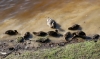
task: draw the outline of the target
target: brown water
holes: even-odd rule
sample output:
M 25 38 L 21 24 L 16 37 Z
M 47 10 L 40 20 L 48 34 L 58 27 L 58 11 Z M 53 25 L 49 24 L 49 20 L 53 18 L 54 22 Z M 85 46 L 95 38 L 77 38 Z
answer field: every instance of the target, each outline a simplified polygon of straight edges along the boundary
M 42 31 L 40 30 L 46 31 L 53 30 L 51 29 L 46 25 L 46 21 L 47 17 L 49 17 L 53 19 L 59 24 L 60 24 L 62 29 L 65 30 L 63 33 L 67 31 L 68 31 L 67 28 L 72 25 L 77 23 L 81 25 L 83 29 L 81 29 L 87 33 L 87 35 L 98 33 L 99 35 L 100 33 L 100 0 L 0 0 L 0 31 L 1 37 L 2 39 L 2 34 L 7 30 L 11 29 L 15 29 L 19 31 L 22 34 L 26 32 L 27 31 L 33 32 L 34 31 Z

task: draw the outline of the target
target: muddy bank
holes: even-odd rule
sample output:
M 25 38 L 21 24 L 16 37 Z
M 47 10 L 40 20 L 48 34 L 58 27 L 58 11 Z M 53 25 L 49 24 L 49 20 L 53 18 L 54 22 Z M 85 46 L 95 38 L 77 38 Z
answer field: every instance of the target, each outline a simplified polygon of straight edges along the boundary
M 13 54 L 18 55 L 22 54 L 21 51 L 26 51 L 27 50 L 31 51 L 35 51 L 39 49 L 47 49 L 57 47 L 61 48 L 59 47 L 65 46 L 69 44 L 78 43 L 86 41 L 90 41 L 93 40 L 95 44 L 97 42 L 98 42 L 99 37 L 100 39 L 100 35 L 95 35 L 91 37 L 87 36 L 86 35 L 85 33 L 81 31 L 80 34 L 77 34 L 79 32 L 75 32 L 74 33 L 75 34 L 76 33 L 76 35 L 74 35 L 73 34 L 73 33 L 69 34 L 61 35 L 63 36 L 59 35 L 55 37 L 55 36 L 46 35 L 48 36 L 39 36 L 31 34 L 30 36 L 24 38 L 24 37 L 25 36 L 21 37 L 21 34 L 13 35 L 9 35 L 5 34 L 3 35 L 9 36 L 7 38 L 3 39 L 0 40 L 0 56 L 4 58 L 9 55 L 13 53 Z

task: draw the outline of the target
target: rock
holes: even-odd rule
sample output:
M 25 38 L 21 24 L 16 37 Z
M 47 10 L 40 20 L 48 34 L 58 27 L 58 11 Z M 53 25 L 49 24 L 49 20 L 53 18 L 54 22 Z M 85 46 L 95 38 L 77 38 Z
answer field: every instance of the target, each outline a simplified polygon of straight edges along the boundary
M 56 37 L 60 34 L 58 34 L 58 30 L 54 30 L 56 31 L 50 31 L 49 30 L 48 35 L 55 37 Z
M 78 30 L 80 27 L 80 25 L 76 24 L 74 24 L 74 25 L 68 28 L 68 30 Z
M 9 42 L 13 42 L 15 40 L 9 40 Z
M 18 43 L 20 43 L 24 42 L 24 38 L 22 37 L 18 37 L 17 40 Z
M 69 32 L 67 32 L 64 36 L 66 41 L 70 36 L 71 38 L 71 33 Z
M 78 32 L 75 32 L 71 35 L 73 35 L 73 38 L 79 37 L 85 39 L 86 37 L 86 36 L 85 32 L 81 31 L 76 31 Z
M 30 32 L 26 32 L 24 35 L 24 39 L 28 39 L 30 36 L 31 35 Z
M 8 30 L 4 33 L 6 34 L 11 35 L 17 35 L 18 34 L 17 30 Z
M 100 36 L 99 34 L 96 34 L 93 36 L 94 42 L 97 42 Z
M 36 40 L 36 42 L 45 43 L 51 42 L 50 41 L 50 39 L 48 38 L 38 38 L 40 39 Z
M 99 34 L 95 34 L 93 37 L 93 39 L 99 39 L 100 35 Z
M 10 47 L 8 48 L 10 51 L 14 51 L 16 49 L 14 47 Z
M 57 44 L 60 46 L 64 46 L 66 44 L 63 42 Z
M 52 28 L 56 28 L 57 24 L 56 23 L 54 20 L 48 17 L 47 21 L 47 25 Z
M 0 52 L 0 54 L 5 55 L 9 54 L 6 52 Z
M 46 32 L 40 31 L 38 32 L 33 32 L 34 35 L 39 36 L 46 36 L 48 34 Z

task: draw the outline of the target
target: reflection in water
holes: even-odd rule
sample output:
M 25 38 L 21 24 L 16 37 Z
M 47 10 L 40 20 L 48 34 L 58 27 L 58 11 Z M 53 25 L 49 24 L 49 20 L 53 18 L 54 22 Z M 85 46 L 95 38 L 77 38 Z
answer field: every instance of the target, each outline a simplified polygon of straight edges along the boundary
M 51 9 L 49 8 L 53 9 L 59 7 L 60 8 L 62 4 L 69 3 L 74 3 L 72 5 L 76 3 L 81 4 L 77 2 L 81 2 L 78 0 L 73 0 L 75 1 L 71 0 L 59 0 L 61 1 L 55 0 L 0 0 L 0 14 L 3 14 L 1 15 L 0 16 L 0 20 L 5 19 L 9 17 L 15 17 L 16 15 L 16 18 L 19 17 L 21 18 L 30 16 L 34 16 L 34 12 L 35 14 L 37 10 L 38 12 L 41 11 L 45 11 L 47 9 Z M 94 3 L 98 3 L 99 1 L 100 0 L 93 1 L 95 0 L 87 0 L 87 2 L 90 2 L 94 4 Z M 71 5 L 70 8 L 72 7 Z
M 24 13 L 25 14 L 30 14 L 35 12 L 41 8 L 41 9 L 45 9 L 46 8 L 50 5 L 52 6 L 52 4 L 58 3 L 57 0 L 0 0 L 0 14 L 3 14 L 1 15 L 0 16 L 0 20 L 3 19 L 10 17 L 13 17 L 17 15 L 21 15 Z M 22 16 L 20 16 L 20 17 L 21 17 Z
M 5 18 L 12 17 L 19 13 L 27 10 L 28 8 L 29 10 L 30 5 L 29 5 L 31 2 L 27 0 L 20 0 L 22 1 L 14 0 L 0 0 L 0 14 L 2 14 L 4 15 L 0 15 L 2 16 L 0 18 Z M 34 3 L 33 2 L 33 4 L 34 4 Z

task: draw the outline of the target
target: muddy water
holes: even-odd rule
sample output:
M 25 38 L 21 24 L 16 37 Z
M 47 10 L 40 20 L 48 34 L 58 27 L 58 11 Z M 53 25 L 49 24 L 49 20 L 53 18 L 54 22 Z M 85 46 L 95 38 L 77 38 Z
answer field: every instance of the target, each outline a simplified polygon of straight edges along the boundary
M 47 17 L 49 17 L 53 19 L 59 24 L 60 24 L 62 30 L 63 28 L 64 32 L 63 32 L 64 34 L 67 30 L 68 32 L 67 28 L 72 25 L 77 23 L 82 26 L 82 30 L 86 32 L 88 34 L 86 35 L 91 35 L 96 33 L 100 34 L 100 4 L 100 0 L 58 0 L 60 1 L 56 0 L 19 0 L 21 1 L 15 0 L 0 0 L 0 31 L 1 37 L 2 39 L 2 35 L 6 30 L 10 29 L 14 29 L 18 30 L 21 34 L 25 33 L 27 31 L 33 32 L 34 31 L 41 31 L 41 30 L 45 31 L 54 30 L 50 28 L 46 25 L 46 21 Z
M 0 0 L 0 12 L 2 15 L 1 14 L 0 19 L 6 19 L 10 17 L 13 18 L 13 17 L 20 18 L 28 19 L 28 18 L 32 17 L 37 14 L 37 13 L 46 11 L 48 9 L 53 9 L 58 7 L 60 3 L 62 4 L 64 0 L 59 1 L 55 0 L 23 0 L 19 1 L 15 0 Z

